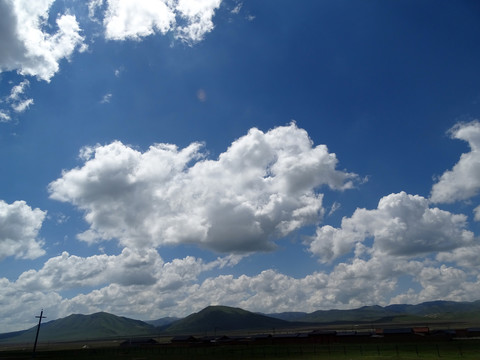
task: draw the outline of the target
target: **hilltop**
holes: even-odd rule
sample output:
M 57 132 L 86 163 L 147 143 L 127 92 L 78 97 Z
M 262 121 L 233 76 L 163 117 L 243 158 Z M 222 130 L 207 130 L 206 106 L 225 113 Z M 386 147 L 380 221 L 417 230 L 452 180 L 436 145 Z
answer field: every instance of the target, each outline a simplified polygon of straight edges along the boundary
M 158 331 L 154 326 L 141 321 L 117 316 L 103 312 L 93 314 L 89 315 L 73 314 L 64 318 L 47 322 L 42 324 L 38 342 L 55 341 L 71 341 L 97 339 L 102 339 L 146 335 L 150 335 Z M 13 336 L 0 337 L 0 342 L 33 342 L 37 328 L 36 326 L 22 332 L 10 333 Z
M 166 333 L 178 334 L 187 333 L 211 333 L 238 330 L 270 330 L 273 328 L 283 328 L 292 326 L 291 322 L 271 317 L 265 315 L 257 314 L 238 308 L 223 306 L 210 306 L 197 313 L 192 314 L 183 319 L 176 321 L 165 329 Z

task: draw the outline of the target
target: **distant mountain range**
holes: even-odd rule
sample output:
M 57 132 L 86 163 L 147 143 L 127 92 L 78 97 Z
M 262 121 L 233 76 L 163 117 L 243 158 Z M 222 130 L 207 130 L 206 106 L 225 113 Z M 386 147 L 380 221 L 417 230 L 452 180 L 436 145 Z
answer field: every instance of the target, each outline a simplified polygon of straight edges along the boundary
M 480 301 L 470 302 L 435 301 L 412 305 L 400 304 L 383 307 L 379 306 L 367 306 L 356 309 L 348 310 L 321 310 L 308 314 L 301 315 L 298 317 L 289 317 L 290 321 L 296 321 L 318 323 L 340 323 L 345 322 L 368 323 L 397 323 L 421 321 L 419 322 L 451 321 L 480 320 Z
M 154 320 L 152 320 L 144 321 L 148 324 L 152 325 L 156 327 L 163 328 L 171 324 L 176 321 L 180 320 L 180 318 L 172 317 L 165 317 L 160 319 Z
M 59 342 L 101 339 L 128 338 L 144 336 L 149 336 L 187 334 L 206 334 L 211 335 L 239 330 L 260 331 L 268 331 L 295 327 L 316 326 L 335 324 L 360 324 L 364 323 L 384 325 L 393 324 L 421 323 L 425 324 L 438 323 L 462 323 L 480 325 L 480 301 L 467 302 L 434 301 L 415 305 L 367 306 L 350 310 L 320 310 L 312 313 L 296 312 L 277 313 L 265 315 L 251 312 L 238 308 L 223 306 L 210 306 L 197 313 L 192 314 L 182 319 L 166 318 L 146 322 L 117 316 L 103 312 L 87 315 L 76 314 L 60 319 L 43 323 L 41 328 L 39 342 Z M 33 343 L 36 331 L 36 327 L 27 330 L 0 334 L 0 343 Z

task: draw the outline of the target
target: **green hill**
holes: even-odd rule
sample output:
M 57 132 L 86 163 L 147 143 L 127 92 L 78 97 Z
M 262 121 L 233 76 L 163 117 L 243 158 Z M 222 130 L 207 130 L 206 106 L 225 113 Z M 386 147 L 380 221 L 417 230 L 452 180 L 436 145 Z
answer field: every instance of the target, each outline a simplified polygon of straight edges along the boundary
M 385 308 L 391 311 L 395 311 L 404 313 L 408 314 L 424 316 L 431 316 L 437 314 L 443 314 L 441 315 L 451 314 L 466 313 L 471 312 L 480 311 L 480 301 L 468 302 L 440 301 L 433 301 L 429 302 L 425 302 L 417 305 L 394 305 L 388 306 Z
M 264 315 L 275 318 L 288 321 L 296 321 L 296 320 L 306 316 L 308 314 L 304 312 L 283 312 L 281 313 L 270 313 L 264 314 Z
M 174 322 L 179 320 L 179 318 L 173 317 L 165 317 L 155 320 L 151 320 L 145 321 L 146 323 L 154 326 L 158 328 L 164 328 Z
M 307 322 L 323 323 L 346 322 L 371 322 L 386 318 L 394 315 L 393 313 L 380 306 L 366 306 L 361 308 L 349 310 L 320 310 L 306 315 L 296 320 Z
M 192 314 L 183 319 L 175 322 L 164 330 L 166 333 L 177 334 L 184 334 L 203 333 L 212 334 L 216 332 L 221 332 L 237 330 L 267 330 L 271 331 L 272 328 L 280 328 L 291 327 L 293 323 L 263 315 L 257 314 L 238 308 L 223 306 L 210 306 L 197 313 Z
M 434 301 L 415 305 L 401 304 L 383 307 L 379 306 L 367 306 L 356 309 L 346 310 L 320 310 L 294 319 L 297 321 L 317 323 L 368 322 L 399 323 L 407 321 L 411 322 L 432 321 L 463 321 L 480 323 L 480 301 L 470 302 Z
M 86 315 L 74 314 L 64 318 L 44 323 L 41 326 L 38 342 L 45 342 L 51 341 L 55 342 L 85 340 L 92 339 L 103 339 L 147 335 L 151 335 L 157 332 L 157 329 L 152 325 L 147 324 L 141 321 L 120 317 L 105 312 L 95 313 L 96 314 Z M 33 327 L 17 336 L 9 337 L 0 340 L 0 342 L 18 343 L 21 342 L 33 342 L 34 340 L 37 327 Z

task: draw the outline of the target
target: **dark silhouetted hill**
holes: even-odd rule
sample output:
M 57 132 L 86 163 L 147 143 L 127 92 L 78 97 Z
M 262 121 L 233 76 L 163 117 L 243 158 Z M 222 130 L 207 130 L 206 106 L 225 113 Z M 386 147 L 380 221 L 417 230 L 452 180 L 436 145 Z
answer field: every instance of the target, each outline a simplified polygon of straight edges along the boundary
M 52 342 L 73 341 L 93 339 L 103 339 L 156 334 L 157 330 L 154 326 L 141 321 L 120 317 L 105 312 L 95 313 L 96 314 L 86 315 L 74 314 L 60 319 L 48 322 L 42 324 L 38 340 L 40 342 Z M 16 336 L 12 336 L 0 339 L 1 342 L 34 342 L 37 326 L 23 332 Z
M 165 332 L 175 334 L 181 334 L 204 333 L 213 334 L 216 332 L 221 332 L 237 330 L 257 330 L 279 328 L 289 327 L 292 325 L 290 322 L 263 315 L 257 314 L 238 308 L 223 306 L 210 306 L 197 313 L 192 314 L 183 319 L 175 322 L 165 329 Z

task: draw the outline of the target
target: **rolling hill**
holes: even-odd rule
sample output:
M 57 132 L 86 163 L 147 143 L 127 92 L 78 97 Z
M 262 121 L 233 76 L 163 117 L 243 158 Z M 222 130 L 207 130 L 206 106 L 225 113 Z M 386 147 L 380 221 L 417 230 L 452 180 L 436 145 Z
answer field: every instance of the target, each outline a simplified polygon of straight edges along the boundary
M 223 306 L 210 306 L 198 312 L 190 315 L 185 318 L 175 322 L 165 329 L 165 333 L 178 334 L 207 333 L 212 334 L 216 332 L 221 332 L 237 330 L 270 330 L 273 328 L 280 328 L 291 327 L 293 323 L 283 320 L 274 318 L 264 315 L 257 314 L 238 308 Z
M 283 320 L 290 321 L 295 321 L 307 315 L 309 313 L 303 312 L 284 312 L 280 313 L 274 313 L 264 314 L 267 316 Z
M 172 317 L 166 317 L 159 319 L 155 320 L 151 320 L 145 321 L 146 323 L 154 326 L 160 328 L 164 328 L 168 326 L 174 322 L 180 320 L 180 318 Z
M 397 315 L 380 306 L 367 306 L 356 309 L 346 310 L 319 310 L 296 319 L 298 321 L 320 323 L 327 323 L 358 322 L 372 322 L 376 321 Z
M 141 321 L 120 317 L 105 312 L 95 313 L 96 314 L 86 315 L 74 314 L 64 318 L 44 323 L 41 326 L 38 342 L 57 341 L 71 341 L 95 339 L 102 339 L 123 337 L 147 335 L 151 335 L 157 333 L 157 329 L 153 326 Z M 34 327 L 11 337 L 0 338 L 0 342 L 20 343 L 21 342 L 33 342 L 34 340 L 37 327 Z
M 414 305 L 400 304 L 383 307 L 379 306 L 367 306 L 356 309 L 346 310 L 321 310 L 302 316 L 291 319 L 296 321 L 316 323 L 331 323 L 354 322 L 364 323 L 369 322 L 376 323 L 380 322 L 387 323 L 385 322 L 399 323 L 409 321 L 450 321 L 454 320 L 459 321 L 467 320 L 480 322 L 480 301 L 470 302 L 435 301 Z

